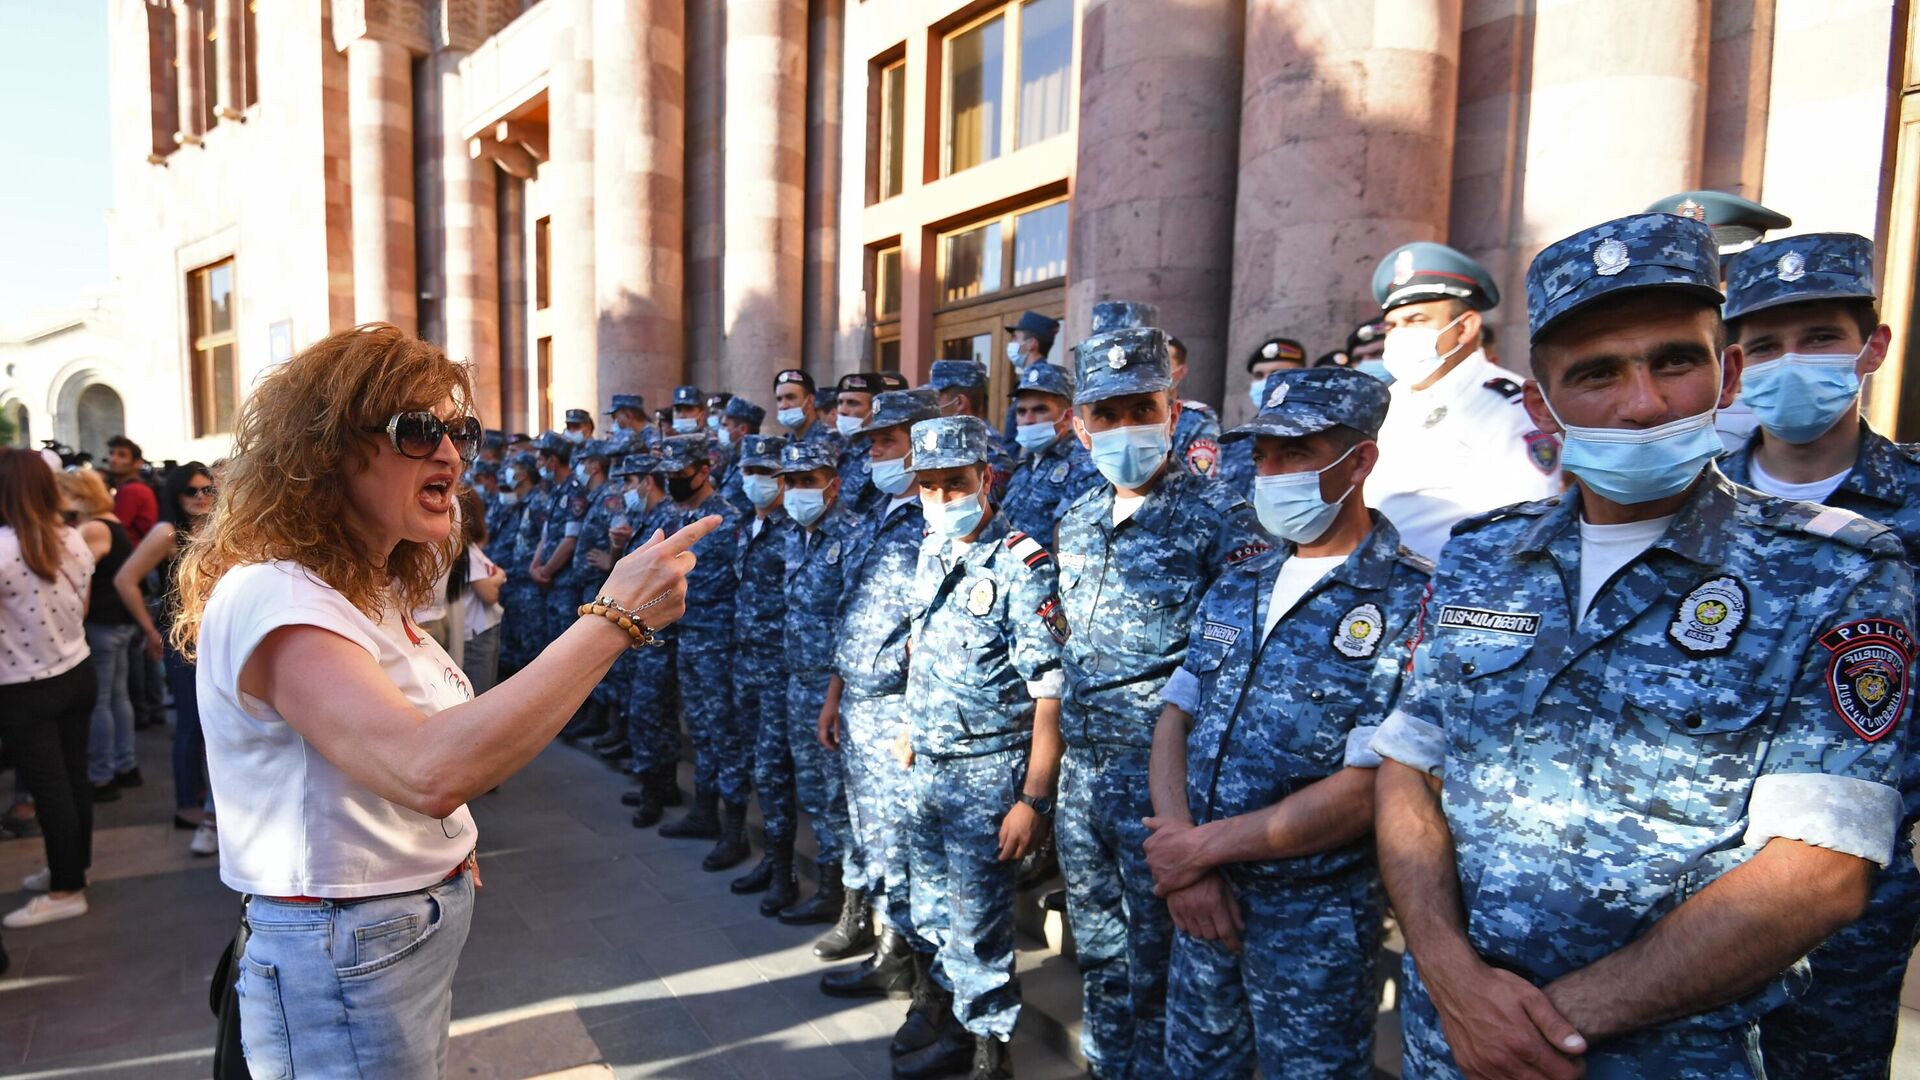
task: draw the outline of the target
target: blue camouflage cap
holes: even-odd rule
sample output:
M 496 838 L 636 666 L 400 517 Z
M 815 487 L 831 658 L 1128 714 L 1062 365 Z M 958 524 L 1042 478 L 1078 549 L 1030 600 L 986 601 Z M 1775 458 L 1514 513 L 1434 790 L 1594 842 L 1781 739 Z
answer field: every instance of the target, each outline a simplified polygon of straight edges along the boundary
M 885 391 L 874 396 L 869 420 L 854 434 L 858 436 L 869 434 L 879 429 L 914 423 L 940 415 L 936 390 L 930 387 L 916 389 Z
M 758 426 L 764 421 L 766 413 L 764 408 L 740 396 L 736 395 L 729 399 L 723 411 L 723 417 L 745 423 L 750 426 Z
M 565 424 L 592 424 L 592 417 L 586 409 L 576 408 L 566 409 L 565 416 Z
M 789 441 L 780 451 L 779 474 L 810 472 L 820 469 L 837 470 L 839 463 L 839 452 L 826 440 L 815 440 L 803 442 Z
M 1731 193 L 1711 190 L 1696 190 L 1678 193 L 1656 201 L 1645 209 L 1649 213 L 1668 213 L 1703 222 L 1710 227 L 1720 254 L 1726 256 L 1750 246 L 1767 232 L 1791 227 L 1792 219 L 1753 201 Z
M 700 465 L 712 463 L 708 451 L 708 440 L 705 434 L 672 435 L 662 440 L 656 470 L 663 474 L 679 472 Z
M 991 431 L 979 418 L 968 416 L 942 416 L 916 422 L 910 430 L 910 447 L 906 468 L 912 472 L 988 463 Z
M 523 451 L 514 454 L 507 458 L 504 464 L 529 475 L 537 468 L 537 455 L 531 452 Z
M 1785 304 L 1820 300 L 1877 299 L 1873 270 L 1873 241 L 1854 233 L 1833 232 L 1804 234 L 1762 243 L 1730 257 L 1726 271 L 1727 295 L 1724 317 L 1729 320 Z
M 1155 326 L 1159 324 L 1157 306 L 1151 303 L 1131 301 L 1109 300 L 1094 304 L 1092 309 L 1090 334 L 1097 335 L 1119 329 L 1134 327 Z
M 1372 295 L 1384 312 L 1406 304 L 1446 299 L 1460 300 L 1474 310 L 1483 312 L 1495 308 L 1500 300 L 1499 291 L 1487 270 L 1479 262 L 1454 248 L 1437 242 L 1420 241 L 1402 245 L 1391 252 L 1377 264 L 1371 280 Z
M 607 412 L 611 414 L 622 409 L 629 409 L 644 415 L 645 411 L 643 395 L 635 394 L 614 394 L 611 398 L 611 406 Z
M 555 432 L 550 431 L 542 434 L 536 442 L 536 450 L 541 453 L 559 457 L 565 460 L 571 457 L 574 445 L 563 436 Z
M 1617 218 L 1588 228 L 1548 245 L 1534 259 L 1525 274 L 1530 340 L 1537 343 L 1555 323 L 1597 301 L 1620 294 L 1650 289 L 1668 289 L 1698 296 L 1702 303 L 1721 304 L 1718 253 L 1711 231 L 1704 223 L 1670 214 L 1652 213 Z
M 932 361 L 927 386 L 937 390 L 957 388 L 962 389 L 985 390 L 987 383 L 987 374 L 983 366 L 971 359 L 944 359 Z
M 484 429 L 481 443 L 482 449 L 503 449 L 507 443 L 505 433 L 497 429 Z
M 675 406 L 704 406 L 707 398 L 697 386 L 689 385 L 682 385 L 675 388 L 672 394 L 671 404 Z
M 497 477 L 500 467 L 498 463 L 485 459 L 476 459 L 469 468 L 475 476 L 492 476 Z
M 1299 437 L 1322 431 L 1337 425 L 1354 429 L 1369 438 L 1376 438 L 1389 408 L 1390 395 L 1386 382 L 1355 369 L 1336 366 L 1320 366 L 1312 368 L 1280 370 L 1269 375 L 1264 383 L 1262 403 L 1258 414 L 1248 422 L 1221 435 L 1222 443 L 1257 436 Z
M 615 456 L 615 448 L 611 440 L 601 439 L 591 439 L 579 445 L 575 451 L 575 458 L 586 458 L 597 457 L 605 460 Z
M 782 464 L 782 453 L 789 441 L 783 436 L 773 435 L 748 435 L 742 441 L 738 463 L 739 467 L 761 467 L 779 469 Z
M 1074 405 L 1083 405 L 1118 396 L 1169 390 L 1173 385 L 1165 334 L 1155 327 L 1132 327 L 1094 335 L 1075 347 L 1076 369 Z
M 653 455 L 643 450 L 622 456 L 614 463 L 609 475 L 616 478 L 622 478 L 632 475 L 641 475 L 652 472 L 656 460 Z
M 1043 393 L 1071 399 L 1073 393 L 1068 374 L 1062 367 L 1046 362 L 1036 362 L 1031 364 L 1022 372 L 1018 384 L 1011 390 L 1014 398 L 1023 393 Z

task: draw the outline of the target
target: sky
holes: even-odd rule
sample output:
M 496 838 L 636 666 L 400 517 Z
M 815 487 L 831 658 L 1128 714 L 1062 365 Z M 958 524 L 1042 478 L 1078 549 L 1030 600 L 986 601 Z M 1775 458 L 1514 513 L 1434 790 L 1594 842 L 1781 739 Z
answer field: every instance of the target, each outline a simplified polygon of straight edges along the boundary
M 86 303 L 110 283 L 106 218 L 111 204 L 108 97 L 107 0 L 0 0 L 0 98 L 9 121 L 7 160 L 0 177 L 0 326 L 32 321 L 34 313 Z

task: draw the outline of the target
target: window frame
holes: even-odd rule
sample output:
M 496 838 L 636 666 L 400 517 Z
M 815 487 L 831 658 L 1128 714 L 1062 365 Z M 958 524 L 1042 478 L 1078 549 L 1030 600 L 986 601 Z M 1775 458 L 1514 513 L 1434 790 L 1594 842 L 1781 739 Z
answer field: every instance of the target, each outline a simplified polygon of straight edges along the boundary
M 1022 74 L 1025 7 L 1036 0 L 1008 0 L 940 34 L 940 69 L 937 177 L 943 179 L 967 170 L 953 168 L 953 41 L 1000 17 L 1002 21 L 1001 124 L 995 153 L 965 168 L 977 167 L 1041 145 L 1075 130 L 1070 97 L 1067 121 L 1061 130 L 1023 146 L 1019 145 L 1020 93 Z M 1068 48 L 1068 79 L 1071 84 L 1079 45 L 1070 33 Z M 1061 0 L 1071 6 L 1074 0 Z
M 189 270 L 186 276 L 188 311 L 188 347 L 190 414 L 195 438 L 231 433 L 241 402 L 240 359 L 238 347 L 238 278 L 236 257 L 228 256 Z M 231 359 L 230 375 L 234 416 L 229 416 L 225 427 L 220 426 L 214 352 L 221 346 L 229 347 Z M 212 331 L 211 291 L 208 286 L 213 273 L 223 267 L 228 270 L 228 327 L 222 331 Z
M 1013 284 L 1017 246 L 1017 219 L 1021 216 L 1062 204 L 1070 204 L 1070 194 L 1061 192 L 991 214 L 959 223 L 935 233 L 934 294 L 936 301 L 932 311 L 937 314 L 1058 286 L 1068 280 L 1068 273 L 1017 286 Z M 1001 282 L 997 287 L 963 299 L 946 301 L 948 253 L 947 245 L 953 237 L 985 227 L 996 222 L 1001 223 Z

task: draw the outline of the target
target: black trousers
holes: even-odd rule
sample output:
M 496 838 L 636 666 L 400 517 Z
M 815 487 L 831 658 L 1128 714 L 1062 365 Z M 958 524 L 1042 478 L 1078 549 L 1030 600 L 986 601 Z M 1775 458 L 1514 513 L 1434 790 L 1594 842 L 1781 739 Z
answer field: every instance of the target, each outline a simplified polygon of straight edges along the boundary
M 33 798 L 44 840 L 53 891 L 76 891 L 84 888 L 91 855 L 93 811 L 91 786 L 87 772 L 87 750 L 91 712 L 98 693 L 91 656 L 72 669 L 55 677 L 27 683 L 0 685 L 0 743 L 4 743 L 18 775 Z

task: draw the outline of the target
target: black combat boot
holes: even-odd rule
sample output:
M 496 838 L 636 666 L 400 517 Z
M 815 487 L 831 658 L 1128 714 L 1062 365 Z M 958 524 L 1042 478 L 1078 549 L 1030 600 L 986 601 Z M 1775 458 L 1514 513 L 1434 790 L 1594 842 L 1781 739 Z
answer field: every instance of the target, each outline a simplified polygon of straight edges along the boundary
M 798 883 L 794 868 L 794 838 L 790 837 L 769 841 L 769 854 L 773 860 L 767 892 L 758 905 L 758 910 L 763 917 L 775 917 L 784 908 L 794 903 L 798 897 Z
M 932 974 L 933 954 L 916 951 L 910 957 L 913 975 L 910 1006 L 905 1019 L 890 1042 L 890 1054 L 898 1059 L 934 1043 L 948 1026 L 953 1025 L 951 993 L 940 986 Z
M 821 978 L 821 991 L 831 996 L 849 998 L 901 997 L 910 995 L 915 977 L 912 951 L 904 937 L 889 927 L 883 930 L 873 953 L 858 965 L 826 972 Z
M 723 803 L 721 807 L 722 816 L 720 836 L 712 850 L 703 859 L 702 866 L 705 871 L 717 872 L 729 869 L 743 862 L 750 854 L 750 846 L 746 836 L 746 806 L 742 804 Z
M 991 1036 L 976 1037 L 970 1080 L 1012 1080 L 1014 1074 L 1009 1044 Z
M 638 791 L 623 794 L 622 800 L 625 804 L 629 798 L 635 798 L 635 803 L 638 807 L 632 818 L 633 827 L 644 829 L 658 825 L 664 815 L 664 803 L 661 785 L 656 775 L 650 774 L 642 777 Z
M 672 838 L 707 839 L 718 839 L 721 833 L 720 824 L 717 814 L 718 793 L 709 790 L 697 790 L 691 809 L 678 820 L 661 827 L 660 835 Z
M 932 1080 L 966 1072 L 974 1061 L 976 1053 L 975 1036 L 954 1019 L 949 1008 L 945 1014 L 942 1028 L 933 1041 L 919 1049 L 896 1057 L 893 1062 L 892 1075 L 898 1080 Z
M 756 866 L 746 874 L 729 882 L 729 891 L 737 895 L 747 895 L 766 891 L 772 883 L 775 867 L 775 854 L 770 846 Z
M 866 890 L 846 888 L 839 917 L 834 927 L 816 941 L 812 951 L 818 959 L 831 962 L 850 958 L 871 950 L 874 942 L 874 935 Z
M 676 808 L 683 806 L 685 802 L 682 791 L 678 785 L 678 768 L 676 763 L 670 762 L 656 767 L 656 777 L 661 791 L 663 807 Z
M 818 887 L 812 898 L 789 905 L 780 911 L 778 917 L 780 922 L 790 925 L 809 925 L 833 922 L 840 915 L 844 902 L 844 891 L 842 887 L 842 867 L 837 863 L 819 866 Z

